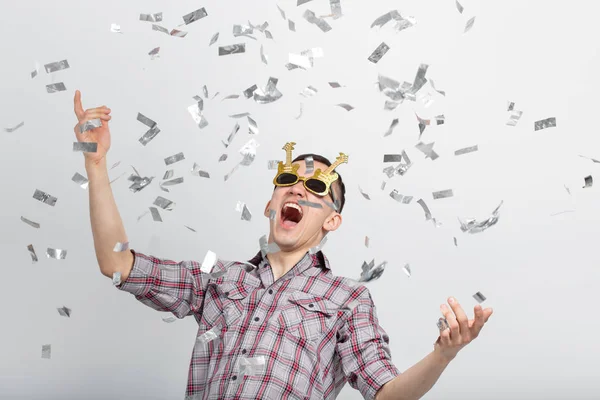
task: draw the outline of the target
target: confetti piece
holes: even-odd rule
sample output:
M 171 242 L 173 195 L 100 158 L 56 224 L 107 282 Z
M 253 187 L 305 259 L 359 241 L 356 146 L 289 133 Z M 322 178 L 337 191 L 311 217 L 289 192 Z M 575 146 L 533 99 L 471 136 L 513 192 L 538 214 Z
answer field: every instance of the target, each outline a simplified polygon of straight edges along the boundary
M 445 190 L 434 192 L 433 193 L 433 199 L 439 199 L 453 197 L 453 190 L 451 189 L 447 189 L 449 190 Z
M 478 146 L 476 145 L 474 146 L 468 147 L 460 149 L 455 151 L 455 156 L 466 154 L 473 152 L 478 151 Z
M 467 22 L 465 26 L 464 32 L 462 33 L 466 33 L 473 27 L 475 20 L 475 16 L 471 18 L 467 21 Z
M 537 121 L 534 124 L 534 130 L 536 131 L 552 127 L 556 127 L 556 119 L 555 117 L 551 117 L 546 119 Z
M 210 40 L 209 45 L 209 47 L 213 45 L 215 43 L 216 43 L 219 37 L 219 32 L 218 32 L 214 34 Z
M 152 24 L 152 30 L 157 31 L 164 33 L 168 35 L 170 34 L 168 30 L 165 28 L 161 26 L 156 24 Z
M 184 37 L 189 33 L 185 31 L 176 30 L 178 29 L 173 29 L 169 34 L 170 34 L 170 36 L 180 37 L 182 38 Z
M 365 236 L 365 242 L 364 240 L 365 247 L 367 247 L 368 249 L 370 241 L 370 240 L 368 236 Z
M 117 242 L 114 247 L 113 250 L 115 252 L 121 252 L 125 251 L 129 249 L 129 242 L 123 242 L 125 243 Z
M 313 202 L 303 200 L 299 199 L 301 200 L 298 200 L 298 204 L 302 206 L 303 205 L 309 207 L 322 209 L 323 207 L 321 204 Z
M 84 152 L 93 153 L 97 152 L 97 143 L 93 142 L 74 142 L 73 145 L 73 151 L 76 152 Z
M 384 271 L 387 264 L 386 261 L 374 267 L 374 259 L 368 264 L 363 261 L 362 271 L 359 282 L 370 282 L 376 280 L 381 277 Z
M 121 30 L 121 26 L 115 23 L 112 23 L 110 29 L 111 32 L 114 33 L 120 33 L 122 34 Z
M 313 156 L 308 156 L 304 159 L 305 163 L 305 173 L 308 174 L 313 174 L 314 170 L 314 160 Z
M 322 32 L 327 32 L 331 30 L 332 29 L 330 25 L 323 19 L 322 18 L 318 18 L 313 12 L 307 9 L 303 14 L 303 18 L 310 23 L 315 25 L 320 28 Z
M 201 265 L 201 271 L 208 274 L 211 273 L 214 266 L 217 260 L 217 257 L 216 253 L 212 252 L 213 251 L 208 250 Z
M 219 159 L 218 162 L 221 162 L 227 160 L 228 156 L 227 154 L 222 154 Z
M 446 92 L 444 91 L 439 90 L 435 87 L 434 82 L 432 79 L 428 79 L 429 82 L 431 86 L 434 90 L 435 91 L 440 94 L 444 96 L 446 96 Z
M 276 5 L 280 13 L 282 18 L 285 20 L 287 19 L 284 10 L 283 10 L 278 6 L 280 5 Z
M 240 118 L 247 117 L 251 114 L 247 112 L 243 113 L 229 115 L 230 118 L 238 119 Z
M 208 90 L 206 85 L 203 85 L 202 91 L 203 90 L 204 97 L 208 99 L 209 95 Z
M 516 126 L 523 113 L 522 111 L 516 110 L 514 108 L 514 102 L 510 102 L 508 108 L 509 113 L 510 111 L 509 120 L 507 121 L 507 125 L 512 126 Z
M 29 252 L 32 259 L 32 263 L 38 262 L 38 258 L 32 245 L 31 244 L 27 246 L 27 248 Z
M 205 346 L 210 342 L 215 340 L 218 339 L 221 332 L 221 327 L 222 326 L 219 325 L 215 326 L 198 337 L 197 338 L 196 340 L 198 344 Z
M 183 16 L 184 24 L 188 25 L 193 22 L 197 21 L 207 16 L 208 15 L 204 7 L 187 14 Z
M 222 101 L 232 99 L 238 99 L 240 96 L 236 94 L 231 95 L 227 96 L 220 101 Z
M 147 54 L 151 56 L 151 60 L 155 60 L 153 59 L 160 57 L 158 53 L 159 53 L 160 49 L 160 47 L 157 47 L 153 49 Z
M 15 131 L 23 126 L 25 122 L 23 121 L 18 124 L 12 127 L 6 128 L 4 128 L 4 131 L 8 133 L 11 133 Z
M 449 325 L 446 319 L 441 317 L 438 319 L 437 326 L 440 331 L 444 331 L 446 329 L 450 329 Z
M 359 185 L 359 190 L 361 194 L 362 194 L 365 199 L 370 200 L 371 200 L 369 195 L 364 192 L 363 191 L 360 187 Z
M 192 117 L 192 118 L 199 129 L 202 129 L 208 126 L 209 124 L 206 118 L 205 118 L 201 109 L 200 102 L 193 104 L 188 107 L 188 111 Z
M 350 111 L 354 109 L 354 107 L 348 104 L 344 103 L 341 103 L 336 105 L 338 106 L 345 109 L 346 111 Z
M 383 160 L 384 163 L 389 162 L 400 162 L 402 158 L 402 155 L 400 154 L 385 154 Z
M 478 292 L 474 294 L 473 297 L 477 302 L 481 304 L 483 302 L 487 299 L 486 298 L 481 292 Z
M 33 198 L 51 206 L 55 206 L 56 202 L 57 202 L 57 198 L 37 189 L 36 189 L 33 195 Z
M 498 214 L 499 210 L 503 203 L 503 200 L 499 206 L 495 209 L 490 217 L 482 221 L 478 221 L 473 218 L 469 218 L 464 222 L 459 219 L 461 225 L 461 229 L 463 232 L 467 232 L 471 234 L 482 232 L 487 229 L 494 225 L 498 222 L 499 218 Z
M 242 213 L 241 218 L 243 220 L 247 221 L 251 221 L 251 217 L 252 217 L 251 213 L 247 207 L 245 203 L 241 203 L 241 208 L 240 206 L 240 202 L 238 202 L 238 208 L 240 208 L 241 212 Z
M 341 5 L 340 0 L 329 0 L 330 3 L 331 15 L 333 19 L 337 19 L 341 17 L 342 15 Z
M 174 155 L 168 157 L 164 159 L 164 161 L 167 166 L 175 163 L 185 159 L 183 152 L 181 152 Z
M 40 228 L 40 224 L 32 221 L 22 216 L 20 217 L 21 221 L 22 221 L 31 226 L 34 228 L 38 229 Z
M 458 0 L 455 1 L 455 2 L 458 12 L 462 14 L 464 9 L 462 5 L 458 2 Z
M 167 323 L 171 323 L 176 321 L 178 319 L 173 316 L 169 316 L 171 317 L 162 317 L 163 322 Z
M 322 250 L 328 239 L 327 236 L 324 236 L 320 243 L 316 246 L 310 248 L 309 250 L 309 254 L 314 255 L 312 254 L 316 254 Z
M 68 90 L 66 88 L 66 87 L 63 82 L 58 82 L 60 83 L 57 83 L 46 85 L 46 89 L 48 93 L 54 93 Z
M 230 145 L 235 136 L 238 132 L 240 128 L 240 127 L 239 123 L 236 123 L 227 139 L 227 141 L 222 141 L 226 149 L 229 145 Z
M 253 39 L 256 40 L 256 38 L 250 35 L 253 33 L 253 29 L 254 30 L 252 26 L 238 25 L 233 25 L 233 35 L 234 37 L 245 36 Z
M 163 222 L 163 221 L 157 208 L 155 207 L 149 207 L 152 217 L 155 222 Z
M 457 248 L 458 245 L 457 242 L 457 238 L 456 237 L 452 238 L 454 239 L 454 244 Z
M 45 344 L 47 345 L 42 345 L 42 358 L 45 359 L 50 359 L 51 357 L 51 345 L 49 344 Z
M 591 175 L 584 178 L 585 182 L 585 186 L 582 188 L 585 188 L 592 187 L 593 183 L 593 179 Z
M 386 24 L 392 20 L 396 21 L 396 26 L 395 24 L 394 29 L 397 33 L 413 26 L 417 23 L 415 18 L 411 16 L 404 18 L 397 10 L 393 10 L 379 17 L 371 24 L 371 28 L 376 27 L 382 28 Z
M 599 160 L 592 158 L 587 157 L 582 155 L 579 155 L 580 157 L 588 159 L 594 162 L 595 163 L 600 163 L 600 160 Z
M 293 32 L 296 32 L 295 22 L 291 20 L 288 20 L 288 29 Z
M 163 209 L 163 210 L 172 211 L 175 205 L 176 204 L 171 201 L 163 197 L 159 196 L 158 195 L 153 204 Z
M 72 181 L 79 185 L 83 190 L 87 189 L 89 182 L 87 178 L 76 172 L 72 178 Z
M 268 64 L 268 60 L 266 55 L 265 57 L 263 45 L 261 45 L 260 50 L 261 61 L 266 65 Z
M 390 126 L 386 132 L 383 136 L 386 137 L 392 134 L 394 129 L 398 124 L 399 123 L 399 119 L 397 118 L 395 118 L 392 122 Z
M 270 77 L 266 86 L 264 89 L 257 88 L 253 95 L 254 101 L 260 104 L 266 104 L 274 102 L 282 97 L 282 93 L 278 90 L 276 86 L 278 82 L 278 78 Z
M 267 237 L 268 236 L 264 235 L 259 239 L 259 246 L 261 250 L 261 253 L 263 257 L 267 254 L 279 252 L 280 250 L 279 246 L 274 242 L 268 243 Z M 272 211 L 276 214 L 275 210 L 270 210 Z M 275 218 L 271 218 L 272 221 Z
M 35 64 L 35 69 L 30 73 L 31 77 L 31 79 L 35 78 L 38 74 L 40 69 L 40 65 L 37 61 Z
M 427 144 L 425 144 L 421 142 L 419 142 L 415 147 L 426 155 L 426 159 L 429 158 L 433 161 L 439 157 L 438 155 L 433 149 L 434 142 Z
M 68 61 L 66 59 L 59 61 L 55 62 L 44 65 L 44 66 L 46 73 L 51 73 L 62 70 L 70 68 Z
M 408 275 L 406 276 L 411 277 L 411 269 L 409 264 L 407 262 L 403 268 L 403 271 Z
M 245 53 L 245 43 L 238 43 L 240 44 L 236 44 L 224 46 L 219 47 L 218 54 L 220 56 L 228 55 Z
M 112 276 L 112 284 L 116 286 L 121 284 L 121 272 L 114 272 Z
M 158 12 L 160 13 L 150 14 L 140 14 L 140 18 L 139 19 L 140 21 L 155 22 L 161 22 L 163 18 L 163 16 L 162 12 Z
M 297 120 L 303 115 L 303 103 L 300 103 L 300 106 L 299 115 L 294 118 Z
M 259 147 L 259 143 L 254 139 L 250 139 L 238 152 L 243 156 L 243 160 L 240 163 L 240 165 L 245 166 L 249 166 L 254 160 L 256 156 L 256 152 L 258 147 Z
M 384 55 L 388 52 L 390 48 L 386 43 L 382 42 L 372 53 L 368 58 L 369 61 L 375 64 L 379 62 Z
M 49 258 L 60 259 L 65 259 L 67 254 L 67 250 L 61 249 L 47 248 L 46 254 L 48 259 Z
M 431 212 L 426 204 L 423 199 L 421 199 L 416 202 L 419 203 L 423 209 L 425 213 L 426 220 L 431 220 L 432 218 Z
M 152 128 L 156 126 L 156 122 L 147 117 L 142 114 L 138 112 L 137 119 L 137 120 L 150 128 Z
M 249 116 L 247 116 L 249 132 L 249 134 L 256 135 L 260 134 L 259 133 L 259 130 L 256 121 Z
M 331 88 L 339 88 L 343 86 L 337 82 L 328 82 L 328 84 L 329 84 Z
M 59 315 L 66 317 L 70 317 L 71 315 L 71 311 L 73 311 L 65 306 L 61 307 L 63 308 L 57 308 Z
M 138 140 L 142 145 L 146 146 L 150 141 L 156 137 L 159 132 L 160 134 L 160 130 L 157 125 L 156 127 L 151 128 Z
M 315 95 L 318 91 L 317 89 L 312 86 L 309 85 L 299 94 L 305 97 L 311 97 Z

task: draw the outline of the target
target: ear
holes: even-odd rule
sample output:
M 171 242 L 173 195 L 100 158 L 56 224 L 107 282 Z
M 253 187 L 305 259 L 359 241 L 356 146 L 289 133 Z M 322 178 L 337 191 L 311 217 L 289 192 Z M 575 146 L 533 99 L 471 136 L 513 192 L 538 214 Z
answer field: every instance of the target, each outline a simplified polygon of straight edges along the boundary
M 342 222 L 342 215 L 337 212 L 332 212 L 326 219 L 323 224 L 323 229 L 327 232 L 335 231 L 336 230 L 341 226 Z
M 269 200 L 266 205 L 264 212 L 264 216 L 268 218 L 270 218 L 270 210 L 271 200 Z

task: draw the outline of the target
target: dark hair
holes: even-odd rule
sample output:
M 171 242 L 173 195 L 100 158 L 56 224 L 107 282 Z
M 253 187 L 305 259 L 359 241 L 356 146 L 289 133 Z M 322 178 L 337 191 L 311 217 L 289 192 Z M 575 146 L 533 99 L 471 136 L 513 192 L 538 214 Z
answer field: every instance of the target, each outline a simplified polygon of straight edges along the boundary
M 341 195 L 339 199 L 334 196 L 334 200 L 339 200 L 339 208 L 338 212 L 341 213 L 345 204 L 345 192 L 346 192 L 344 183 L 343 182 L 342 177 L 338 172 L 338 178 L 332 185 L 332 187 L 337 184 Z M 296 157 L 292 162 L 292 163 L 303 160 L 311 155 L 314 161 L 320 162 L 328 166 L 331 166 L 331 162 L 326 158 L 320 155 L 314 154 L 303 154 Z M 331 190 L 333 191 L 333 187 Z

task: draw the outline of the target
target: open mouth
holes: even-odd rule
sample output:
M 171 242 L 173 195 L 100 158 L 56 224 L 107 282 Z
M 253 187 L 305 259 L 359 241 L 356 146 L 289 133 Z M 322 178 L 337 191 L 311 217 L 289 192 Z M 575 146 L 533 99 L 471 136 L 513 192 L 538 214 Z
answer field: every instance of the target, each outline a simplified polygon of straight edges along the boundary
M 301 220 L 303 216 L 303 212 L 301 207 L 297 203 L 291 202 L 287 202 L 282 206 L 281 213 L 281 217 L 280 221 L 282 226 L 287 229 L 291 229 L 295 227 Z

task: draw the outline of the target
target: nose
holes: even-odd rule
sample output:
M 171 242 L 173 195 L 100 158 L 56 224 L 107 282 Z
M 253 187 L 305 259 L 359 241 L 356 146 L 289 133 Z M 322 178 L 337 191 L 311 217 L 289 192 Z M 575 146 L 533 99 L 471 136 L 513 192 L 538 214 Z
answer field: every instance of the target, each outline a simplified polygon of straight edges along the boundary
M 294 195 L 295 196 L 305 197 L 305 192 L 302 181 L 300 181 L 296 183 L 296 184 L 289 187 L 289 192 L 287 192 Z

